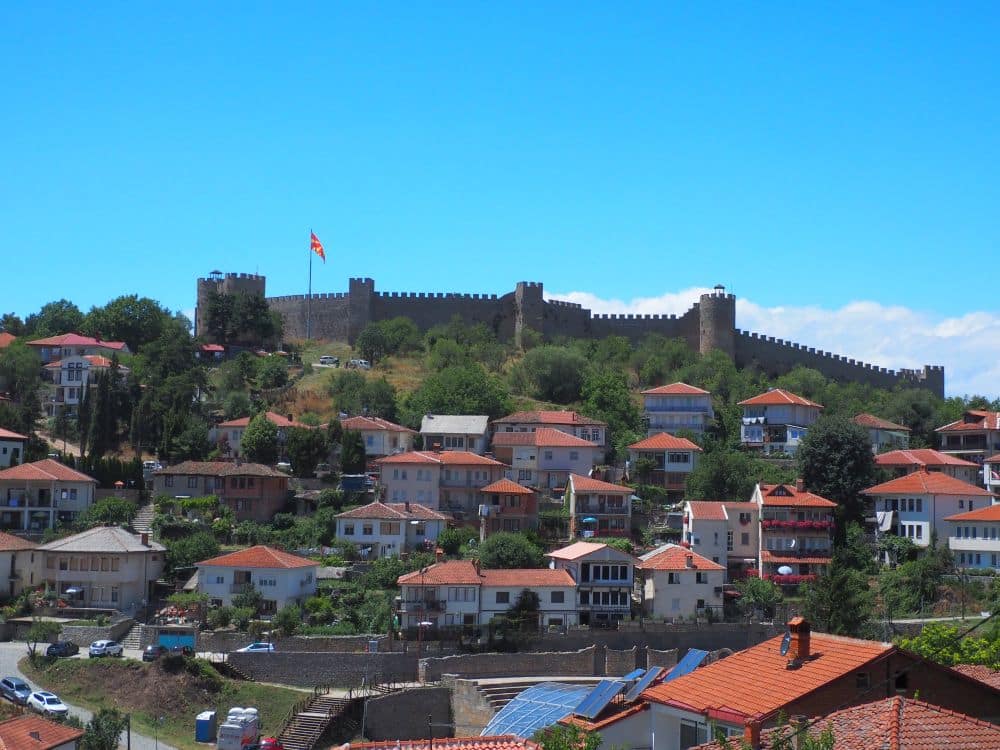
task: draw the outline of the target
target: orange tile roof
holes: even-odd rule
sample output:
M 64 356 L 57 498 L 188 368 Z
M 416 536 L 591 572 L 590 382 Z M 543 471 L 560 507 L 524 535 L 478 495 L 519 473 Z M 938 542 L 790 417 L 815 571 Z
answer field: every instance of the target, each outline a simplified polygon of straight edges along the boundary
M 920 470 L 874 486 L 862 491 L 862 494 L 875 495 L 910 494 L 944 495 L 961 496 L 991 496 L 990 492 L 985 489 L 939 472 L 928 472 L 924 470 Z
M 312 428 L 309 425 L 289 419 L 285 416 L 268 410 L 265 414 L 268 421 L 278 427 L 291 427 Z M 247 427 L 253 417 L 244 417 L 220 423 L 218 427 L 224 428 L 243 427 Z
M 989 506 L 985 506 L 974 510 L 948 516 L 943 520 L 952 521 L 973 521 L 996 522 L 1000 521 L 1000 504 L 994 504 Z
M 503 446 L 528 445 L 540 447 L 569 447 L 600 448 L 597 444 L 553 428 L 539 428 L 532 432 L 496 432 L 491 443 L 495 446 Z
M 600 480 L 576 474 L 569 474 L 569 482 L 573 485 L 574 491 L 595 492 L 632 493 L 632 488 L 627 487 L 610 483 Z
M 0 427 L 0 439 L 7 440 L 15 440 L 26 441 L 29 439 L 28 437 L 12 431 Z
M 629 445 L 628 448 L 634 450 L 684 450 L 702 452 L 702 448 L 686 438 L 676 437 L 667 433 L 659 433 Z
M 880 454 L 875 457 L 876 464 L 883 466 L 949 466 L 978 468 L 977 464 L 956 457 L 933 449 L 901 449 Z
M 688 549 L 681 546 L 671 544 L 661 552 L 641 561 L 636 567 L 643 570 L 678 571 L 689 569 L 703 571 L 709 570 L 714 571 L 724 571 L 725 567 Z M 687 566 L 687 560 L 690 556 L 692 560 L 692 567 Z
M 1000 726 L 918 700 L 895 696 L 840 710 L 811 721 L 808 734 L 817 738 L 828 726 L 834 734 L 836 750 L 970 750 L 1000 750 Z M 793 730 L 790 726 L 779 730 L 767 730 L 761 733 L 760 750 L 770 750 L 777 746 L 787 746 L 787 739 L 779 742 L 781 737 L 790 738 Z M 716 742 L 697 746 L 696 750 L 719 750 L 723 746 Z
M 977 410 L 968 410 L 963 414 L 963 418 L 936 429 L 939 432 L 959 432 L 993 430 L 1000 430 L 1000 412 Z
M 0 471 L 0 481 L 6 480 L 29 481 L 48 481 L 97 482 L 97 480 L 73 469 L 53 459 L 44 459 L 35 462 L 22 464 Z
M 787 484 L 779 485 L 772 485 L 760 484 L 763 505 L 777 507 L 822 507 L 829 508 L 836 507 L 836 503 L 810 492 L 797 490 L 795 486 Z
M 544 568 L 540 569 L 487 569 L 481 571 L 482 586 L 497 586 L 514 587 L 521 586 L 530 587 L 576 586 L 575 582 L 571 575 L 564 569 L 553 569 Z
M 641 391 L 642 395 L 710 395 L 710 392 L 682 382 L 677 382 L 660 386 Z
M 556 559 L 569 560 L 575 560 L 595 552 L 608 546 L 604 543 L 586 542 L 576 542 L 565 547 L 550 552 L 546 556 Z
M 984 463 L 1000 463 L 1000 453 L 995 455 L 988 458 L 984 459 Z M 976 465 L 971 462 L 967 462 L 974 466 Z
M 114 364 L 112 360 L 102 355 L 85 355 L 82 359 L 86 360 L 93 368 L 110 368 Z M 64 360 L 58 360 L 45 365 L 45 369 L 60 369 Z M 128 372 L 128 368 L 120 365 L 120 369 L 125 372 Z
M 497 736 L 475 736 L 409 740 L 396 740 L 373 742 L 351 743 L 351 750 L 540 750 L 541 746 L 530 740 L 511 735 L 499 735 Z
M 911 432 L 910 428 L 894 423 L 890 421 L 868 413 L 860 413 L 851 419 L 854 423 L 864 427 L 876 429 L 902 431 Z
M 422 571 L 418 570 L 400 576 L 397 580 L 397 584 L 437 585 L 446 584 L 477 585 L 481 583 L 481 579 L 473 562 L 468 560 L 453 560 L 434 564 L 427 567 Z
M 819 555 L 812 557 L 783 556 L 767 550 L 761 550 L 761 562 L 785 563 L 794 564 L 798 563 L 815 564 L 828 564 L 831 560 L 830 556 L 823 557 Z
M 17 338 L 8 332 L 0 332 L 0 349 L 5 348 L 11 344 Z
M 650 705 L 648 702 L 636 702 L 622 710 L 618 710 L 618 705 L 614 704 L 608 709 L 602 711 L 598 718 L 592 721 L 573 715 L 560 719 L 557 723 L 567 725 L 576 725 L 587 731 L 598 731 L 612 724 L 649 709 Z
M 68 333 L 66 334 L 44 338 L 26 342 L 30 346 L 52 347 L 59 346 L 68 346 L 97 347 L 116 350 L 123 350 L 127 348 L 124 342 L 105 341 L 75 333 Z
M 536 411 L 522 411 L 494 420 L 494 424 L 531 424 L 582 425 L 606 426 L 606 422 L 581 415 L 574 411 L 564 410 L 538 410 Z
M 959 664 L 952 667 L 953 670 L 957 671 L 966 676 L 988 685 L 1000 691 L 1000 670 L 993 669 L 984 665 L 977 665 Z
M 0 531 L 0 551 L 4 552 L 36 549 L 39 545 L 38 544 L 9 533 Z
M 83 736 L 84 730 L 47 720 L 32 714 L 26 713 L 20 716 L 0 722 L 0 742 L 6 750 L 48 750 L 77 740 Z
M 728 520 L 725 503 L 715 501 L 688 501 L 685 505 L 690 507 L 692 518 L 704 520 Z
M 318 566 L 317 562 L 309 559 L 288 553 L 263 545 L 258 545 L 196 563 L 199 566 L 242 567 L 258 569 L 291 569 Z
M 509 479 L 504 478 L 490 484 L 480 489 L 480 492 L 486 494 L 507 494 L 530 495 L 535 494 L 533 490 Z
M 414 503 L 384 503 L 376 501 L 363 506 L 346 511 L 336 515 L 337 518 L 377 519 L 392 520 L 434 520 L 447 521 L 449 517 L 420 504 Z
M 787 669 L 789 657 L 780 655 L 780 647 L 783 636 L 777 636 L 669 682 L 648 689 L 642 695 L 646 699 L 704 715 L 721 711 L 732 717 L 749 717 L 772 714 L 818 689 L 896 650 L 892 644 L 843 637 L 812 632 L 810 651 L 814 658 L 807 659 L 796 669 Z
M 353 416 L 339 421 L 343 429 L 358 430 L 380 430 L 416 434 L 415 430 L 399 425 L 378 417 L 360 416 Z
M 753 406 L 757 405 L 766 406 L 795 405 L 822 409 L 823 406 L 783 389 L 775 388 L 751 398 L 738 402 L 742 406 Z
M 427 451 L 408 451 L 383 458 L 376 461 L 377 464 L 421 464 L 444 465 L 473 465 L 506 466 L 501 462 L 491 458 L 465 451 L 445 451 L 441 452 Z

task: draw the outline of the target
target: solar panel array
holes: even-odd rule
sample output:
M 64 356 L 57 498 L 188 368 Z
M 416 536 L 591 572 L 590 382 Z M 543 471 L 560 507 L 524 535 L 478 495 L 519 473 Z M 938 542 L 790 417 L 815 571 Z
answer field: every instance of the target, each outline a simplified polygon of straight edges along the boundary
M 708 656 L 708 652 L 703 650 L 695 649 L 689 649 L 682 659 L 673 667 L 662 682 L 668 682 L 694 671 Z
M 574 714 L 592 720 L 618 695 L 626 689 L 626 683 L 619 680 L 607 680 L 600 681 L 587 698 L 575 708 Z
M 520 737 L 531 737 L 536 731 L 555 724 L 559 719 L 572 714 L 578 705 L 592 693 L 592 687 L 585 685 L 572 685 L 550 682 L 536 685 L 524 690 L 499 711 L 480 734 L 483 736 L 513 734 Z
M 647 670 L 638 670 L 641 674 L 637 681 L 628 691 L 624 697 L 624 702 L 632 702 L 636 700 L 642 692 L 650 686 L 655 680 L 659 678 L 663 671 L 661 667 L 654 667 Z

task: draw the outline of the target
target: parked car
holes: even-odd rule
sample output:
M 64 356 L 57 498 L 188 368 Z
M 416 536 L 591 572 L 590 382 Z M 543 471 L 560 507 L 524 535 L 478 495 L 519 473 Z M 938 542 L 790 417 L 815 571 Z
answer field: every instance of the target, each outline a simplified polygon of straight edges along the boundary
M 150 644 L 145 647 L 142 656 L 142 661 L 147 662 L 152 662 L 164 655 L 168 653 L 168 649 L 164 646 L 156 644 Z
M 74 643 L 70 641 L 60 641 L 50 645 L 45 652 L 48 657 L 68 657 L 73 656 L 79 653 L 79 647 Z
M 328 355 L 324 355 L 319 358 L 319 363 L 322 365 L 337 367 L 340 365 L 340 361 L 338 357 Z
M 23 679 L 16 677 L 5 677 L 0 682 L 0 693 L 3 697 L 8 699 L 19 705 L 25 705 L 29 696 L 32 692 L 30 687 Z
M 170 653 L 173 655 L 194 656 L 194 650 L 191 646 L 187 645 L 182 645 L 178 644 L 170 647 Z
M 27 706 L 32 709 L 40 713 L 56 716 L 66 716 L 68 713 L 68 708 L 55 694 L 45 691 L 35 691 L 30 694 L 27 700 Z
M 261 738 L 259 746 L 260 750 L 284 750 L 283 745 L 274 737 L 265 737 Z
M 350 369 L 354 369 L 371 370 L 371 365 L 367 360 L 361 359 L 350 359 L 346 367 Z
M 238 653 L 270 653 L 275 651 L 274 643 L 264 642 L 255 642 L 237 650 Z
M 92 658 L 103 656 L 123 656 L 123 646 L 115 641 L 107 640 L 99 640 L 92 643 L 89 648 L 89 657 Z

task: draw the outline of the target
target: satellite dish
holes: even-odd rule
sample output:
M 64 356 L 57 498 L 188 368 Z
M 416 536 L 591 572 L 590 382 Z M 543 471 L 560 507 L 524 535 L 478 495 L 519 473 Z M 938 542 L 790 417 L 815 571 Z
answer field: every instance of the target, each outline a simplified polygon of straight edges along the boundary
M 793 573 L 793 569 L 789 566 L 783 565 L 778 568 L 778 575 L 790 575 Z
M 780 652 L 781 656 L 785 656 L 788 652 L 790 647 L 791 641 L 791 632 L 787 630 L 783 637 L 780 648 Z
M 789 547 L 793 550 L 796 546 L 797 539 L 792 539 L 790 542 Z

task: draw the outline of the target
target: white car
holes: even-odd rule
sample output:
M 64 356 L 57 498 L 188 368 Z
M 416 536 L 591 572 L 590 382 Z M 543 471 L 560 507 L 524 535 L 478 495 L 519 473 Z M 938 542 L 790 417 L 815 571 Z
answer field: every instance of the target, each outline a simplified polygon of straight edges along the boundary
M 31 693 L 27 700 L 27 706 L 32 709 L 40 713 L 56 716 L 67 716 L 69 708 L 54 694 L 46 691 L 36 691 Z
M 274 644 L 267 642 L 255 642 L 237 650 L 238 653 L 271 653 L 275 651 Z
M 103 656 L 122 656 L 123 652 L 123 646 L 115 641 L 107 640 L 99 640 L 92 643 L 89 648 L 89 657 L 92 658 Z

